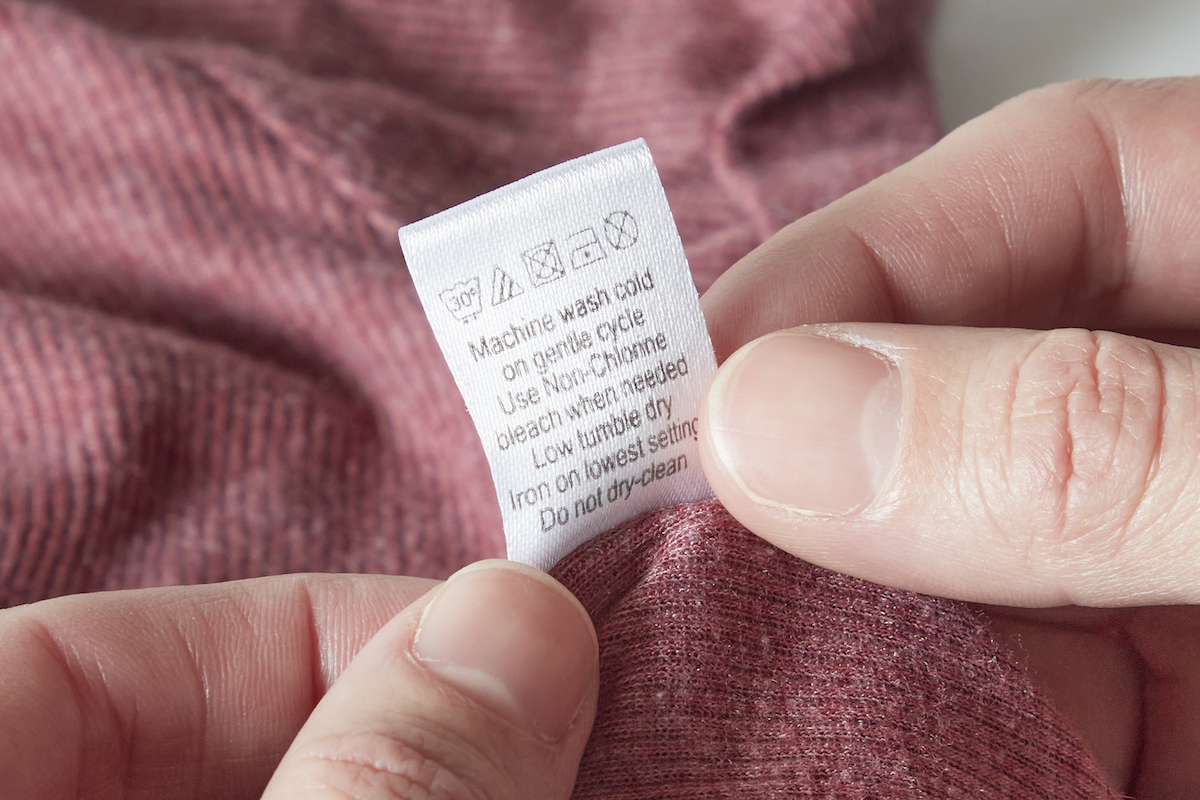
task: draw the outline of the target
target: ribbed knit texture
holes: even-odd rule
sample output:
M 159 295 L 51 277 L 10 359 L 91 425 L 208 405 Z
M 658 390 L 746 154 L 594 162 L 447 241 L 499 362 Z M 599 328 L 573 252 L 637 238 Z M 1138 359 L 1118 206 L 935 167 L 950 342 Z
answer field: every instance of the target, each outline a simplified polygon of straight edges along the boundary
M 919 151 L 936 136 L 927 87 L 919 74 L 918 8 L 900 1 L 523 3 L 500 0 L 349 2 L 81 0 L 54 4 L 0 2 L 0 604 L 18 603 L 69 592 L 236 578 L 298 570 L 377 571 L 443 576 L 465 562 L 503 553 L 498 511 L 482 451 L 418 305 L 395 239 L 395 228 L 559 161 L 642 135 L 654 151 L 700 286 L 774 229 Z
M 503 553 L 498 510 L 482 450 L 419 307 L 395 239 L 395 228 L 559 161 L 642 135 L 653 150 L 699 287 L 776 229 L 919 152 L 938 135 L 918 40 L 926 4 L 891 0 L 583 0 L 567 3 L 526 0 L 88 0 L 0 3 L 0 606 L 77 592 L 321 570 L 445 576 L 466 562 Z M 579 797 L 932 796 L 1100 796 L 1094 767 L 1055 715 L 962 608 L 852 583 L 777 555 L 706 506 L 658 515 L 610 535 L 573 557 L 563 574 L 597 616 L 605 645 L 601 717 L 580 778 Z M 1030 764 L 1042 784 L 975 777 L 972 763 L 985 749 L 1005 764 Z M 1057 764 L 1061 785 L 1048 789 L 1045 764 Z

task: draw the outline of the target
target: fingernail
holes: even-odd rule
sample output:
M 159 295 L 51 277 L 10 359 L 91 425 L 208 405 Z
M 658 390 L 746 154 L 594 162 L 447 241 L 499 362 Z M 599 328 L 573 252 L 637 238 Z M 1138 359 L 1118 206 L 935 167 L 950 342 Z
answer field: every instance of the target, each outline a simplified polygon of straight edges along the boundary
M 716 456 L 757 502 L 820 514 L 846 514 L 868 506 L 883 487 L 896 456 L 901 416 L 900 378 L 894 365 L 875 351 L 835 340 L 797 332 L 784 332 L 761 339 L 733 356 L 718 374 L 709 398 L 712 440 Z
M 594 632 L 584 609 L 569 592 L 543 573 L 513 562 L 491 561 L 477 563 L 451 576 L 424 613 L 413 641 L 413 655 L 429 670 L 466 695 L 547 740 L 557 740 L 566 733 L 589 692 L 598 656 Z

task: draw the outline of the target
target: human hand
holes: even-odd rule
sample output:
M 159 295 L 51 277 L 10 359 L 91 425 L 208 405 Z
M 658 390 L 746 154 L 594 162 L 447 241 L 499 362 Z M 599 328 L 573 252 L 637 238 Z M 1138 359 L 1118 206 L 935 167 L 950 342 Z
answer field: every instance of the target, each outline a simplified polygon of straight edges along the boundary
M 598 675 L 597 645 L 588 615 L 569 593 L 546 575 L 508 562 L 483 562 L 459 572 L 444 584 L 409 577 L 304 575 L 201 586 L 69 596 L 0 612 L 0 767 L 6 799 L 81 798 L 396 797 L 568 798 L 595 710 Z
M 1091 83 L 1053 87 L 1020 97 L 954 132 L 926 154 L 781 232 L 729 271 L 702 299 L 722 367 L 701 413 L 701 457 L 717 497 L 749 528 L 785 550 L 827 567 L 897 587 L 1001 606 L 1133 606 L 1200 603 L 1200 353 L 1186 346 L 1200 341 L 1200 79 L 1140 83 Z M 988 607 L 990 620 L 1079 729 L 1118 787 L 1145 797 L 1187 797 L 1200 782 L 1200 617 L 1194 608 L 1016 610 Z

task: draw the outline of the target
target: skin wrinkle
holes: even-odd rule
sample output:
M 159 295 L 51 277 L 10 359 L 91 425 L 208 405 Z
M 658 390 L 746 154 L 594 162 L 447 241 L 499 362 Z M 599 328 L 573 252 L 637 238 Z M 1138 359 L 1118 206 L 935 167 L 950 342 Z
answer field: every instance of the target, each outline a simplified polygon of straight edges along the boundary
M 979 500 L 982 512 L 990 527 L 1008 546 L 1021 545 L 1025 568 L 1030 571 L 1036 564 L 1033 554 L 1031 540 L 1015 541 L 1006 525 L 1002 521 L 1004 513 L 997 515 L 993 502 L 989 501 L 988 483 L 984 476 L 992 470 L 981 467 L 987 452 L 984 448 L 974 447 L 974 460 L 975 495 Z M 994 420 L 1002 420 L 1005 424 L 1001 434 L 1004 445 L 1004 464 L 1009 465 L 1015 460 L 1012 447 L 1014 439 L 1013 410 L 1016 405 L 1020 361 L 1016 361 L 1003 385 L 1008 389 L 1003 400 L 1003 413 L 993 414 L 990 407 L 986 412 Z M 964 381 L 964 388 L 960 398 L 969 397 L 972 373 L 981 370 L 986 374 L 987 366 L 974 362 L 968 368 Z M 958 441 L 961 447 L 967 444 L 965 421 L 958 431 L 959 437 L 950 441 Z M 1006 485 L 1009 483 L 1007 470 L 1002 470 Z M 965 420 L 965 414 L 958 415 Z
M 1066 566 L 1050 569 L 1061 576 L 1070 574 L 1078 559 L 1069 552 L 1078 538 L 1091 544 L 1095 534 L 1072 521 L 1071 508 L 1080 504 L 1071 498 L 1079 494 L 1079 476 L 1076 468 L 1078 423 L 1074 422 L 1079 412 L 1072 408 L 1081 391 L 1088 391 L 1087 384 L 1094 388 L 1096 405 L 1103 406 L 1095 364 L 1099 346 L 1097 337 L 1088 331 L 1049 332 L 1033 339 L 1027 352 L 1015 359 L 1010 377 L 1005 383 L 1010 388 L 1005 401 L 1006 414 L 991 415 L 993 420 L 1007 420 L 1003 466 L 999 473 L 1005 477 L 1003 494 L 993 499 L 985 477 L 986 471 L 979 468 L 980 457 L 988 462 L 987 449 L 976 449 L 976 482 L 983 503 L 982 510 L 990 526 L 1011 546 L 1018 548 L 1026 568 L 1032 570 L 1039 564 Z M 1001 521 L 1009 515 L 996 509 L 996 500 L 1002 500 L 1004 506 L 1017 502 L 1029 489 L 1014 471 L 1018 467 L 1029 467 L 1029 457 L 1019 459 L 1012 446 L 1019 435 L 1028 438 L 1016 421 L 1020 400 L 1031 398 L 1035 401 L 1035 418 L 1048 414 L 1063 421 L 1050 423 L 1065 437 L 1052 463 L 1045 463 L 1037 458 L 1033 464 L 1033 480 L 1040 486 L 1052 487 L 1054 501 L 1049 517 L 1053 522 L 1053 528 L 1041 528 L 1035 535 L 1014 539 Z M 1074 373 L 1071 360 L 1063 357 L 1059 350 L 1072 341 L 1062 342 L 1063 336 L 1086 337 L 1089 360 L 1090 379 L 1077 376 L 1070 385 L 1059 388 L 1044 383 L 1040 376 L 1047 363 L 1063 363 Z M 1053 402 L 1058 412 L 1036 410 L 1046 401 Z M 1030 443 L 1022 442 L 1022 448 L 1028 448 Z M 1033 377 L 1024 377 L 1032 369 Z
M 182 645 L 187 654 L 187 664 L 194 691 L 194 702 L 200 713 L 194 714 L 193 718 L 198 720 L 198 725 L 193 734 L 194 746 L 197 751 L 195 762 L 202 767 L 195 771 L 193 778 L 197 792 L 202 783 L 204 772 L 203 767 L 208 757 L 208 730 L 210 726 L 212 713 L 211 702 L 211 687 L 207 672 L 203 666 L 197 649 L 183 628 L 180 622 L 176 621 L 172 627 L 172 631 Z M 129 751 L 131 757 L 134 750 L 133 743 L 136 733 L 136 726 L 131 736 Z M 202 619 L 207 623 L 207 615 L 197 614 Z
M 1072 526 L 1069 520 L 1072 481 L 1076 476 L 1074 461 L 1076 454 L 1074 435 L 1074 427 L 1071 422 L 1071 395 L 1079 391 L 1079 381 L 1077 377 L 1071 387 L 1049 398 L 1054 402 L 1056 412 L 1061 415 L 1062 423 L 1056 426 L 1064 438 L 1058 453 L 1051 457 L 1059 466 L 1050 466 L 1045 483 L 1054 496 L 1053 529 L 1040 531 L 1029 539 L 1030 555 L 1034 563 L 1070 563 L 1071 559 L 1063 556 L 1064 545 L 1075 539 L 1071 532 Z M 1038 342 L 1018 364 L 1017 395 L 1019 399 L 1022 373 L 1031 365 L 1040 366 L 1039 352 L 1053 344 L 1054 334 L 1049 333 L 1039 338 Z M 1060 359 L 1058 353 L 1054 351 L 1053 358 Z M 1089 358 L 1094 358 L 1094 352 L 1089 351 Z M 1037 386 L 1036 390 L 1043 391 L 1045 387 Z
M 1138 426 L 1129 424 L 1130 412 L 1126 401 L 1131 396 L 1125 375 L 1134 371 L 1143 376 L 1148 373 L 1156 376 L 1156 386 L 1165 387 L 1165 372 L 1162 362 L 1155 350 L 1140 343 L 1133 345 L 1148 358 L 1140 365 L 1131 360 L 1122 359 L 1119 348 L 1124 342 L 1112 335 L 1093 333 L 1097 348 L 1096 357 L 1087 364 L 1092 367 L 1096 390 L 1102 402 L 1115 393 L 1120 405 L 1115 411 L 1117 426 L 1105 472 L 1119 474 L 1118 451 L 1121 438 L 1128 436 L 1136 437 Z M 1166 394 L 1161 390 L 1152 406 L 1156 411 L 1153 418 L 1154 431 L 1149 431 L 1153 444 L 1151 452 L 1145 460 L 1137 482 L 1139 487 L 1132 495 L 1130 505 L 1116 525 L 1113 535 L 1107 538 L 1113 547 L 1105 556 L 1113 563 L 1120 563 L 1121 555 L 1132 541 L 1136 541 L 1132 533 L 1133 523 L 1151 493 L 1151 468 L 1161 451 L 1162 433 L 1162 417 Z M 1100 370 L 1101 358 L 1110 359 L 1122 368 Z M 1115 378 L 1119 385 L 1110 387 L 1106 392 L 1102 380 L 1104 376 Z
M 1096 193 L 1100 198 L 1119 197 L 1120 206 L 1118 224 L 1105 227 L 1120 234 L 1121 242 L 1092 247 L 1090 216 L 1085 210 L 1083 215 L 1085 226 L 1082 240 L 1087 247 L 1087 262 L 1080 262 L 1077 266 L 1085 272 L 1077 282 L 1086 289 L 1089 283 L 1087 276 L 1096 272 L 1086 267 L 1097 254 L 1117 253 L 1121 256 L 1105 258 L 1116 275 L 1110 286 L 1093 286 L 1092 292 L 1084 292 L 1090 305 L 1095 308 L 1095 297 L 1110 297 L 1106 307 L 1115 307 L 1121 302 L 1131 282 L 1130 273 L 1134 269 L 1135 259 L 1132 250 L 1131 219 L 1125 153 L 1119 128 L 1111 118 L 1102 119 L 1103 106 L 1092 106 L 1091 97 L 1107 94 L 1117 83 L 1095 85 L 1089 83 L 1075 96 L 1075 105 L 1082 113 L 1084 121 L 1089 124 L 1107 164 L 1105 179 L 1113 189 Z M 1076 295 L 1070 289 L 1071 281 L 1076 278 L 1075 269 L 1068 272 L 1068 283 L 1062 296 L 1065 305 Z M 1090 194 L 1079 191 L 1078 175 L 1074 175 L 1076 189 L 1085 205 Z M 1103 229 L 1096 238 L 1102 242 L 1105 238 Z
M 1101 444 L 1107 444 L 1107 458 L 1101 468 L 1103 474 L 1113 474 L 1121 467 L 1117 462 L 1117 452 L 1122 438 L 1131 431 L 1124 421 L 1128 419 L 1127 398 L 1130 392 L 1122 369 L 1101 369 L 1101 360 L 1113 355 L 1110 337 L 1089 332 L 1093 342 L 1092 357 L 1082 363 L 1089 370 L 1088 383 L 1078 382 L 1068 397 L 1075 397 L 1080 393 L 1089 394 L 1094 392 L 1099 407 L 1094 413 L 1084 409 L 1084 414 L 1093 413 L 1107 417 L 1113 416 L 1117 423 L 1112 439 Z M 1103 540 L 1111 543 L 1111 550 L 1103 554 L 1106 560 L 1116 563 L 1130 536 L 1131 523 L 1140 504 L 1140 500 L 1128 508 L 1121 519 L 1109 522 L 1114 527 L 1112 534 Z M 1071 405 L 1068 401 L 1068 434 L 1075 442 L 1074 427 L 1069 422 L 1080 415 L 1072 413 Z M 1120 407 L 1107 411 L 1103 406 L 1107 399 L 1115 400 Z M 1143 499 L 1147 496 L 1147 486 L 1143 478 L 1141 491 L 1136 494 Z M 1068 480 L 1068 493 L 1081 482 Z M 1111 360 L 1122 367 L 1127 366 L 1116 356 Z M 1074 467 L 1077 462 L 1073 455 L 1071 462 Z M 1089 557 L 1097 551 L 1089 549 Z M 1068 507 L 1072 504 L 1068 495 Z M 1080 525 L 1081 531 L 1086 526 Z
M 883 301 L 886 311 L 885 321 L 894 322 L 909 322 L 909 316 L 905 311 L 904 299 L 893 278 L 896 270 L 888 267 L 888 260 L 883 251 L 874 245 L 865 233 L 853 226 L 846 226 L 846 232 L 860 247 L 865 257 L 865 265 L 869 270 L 872 278 L 878 287 L 878 293 Z
M 507 774 L 491 758 L 460 738 L 454 737 L 446 744 L 431 746 L 426 732 L 418 728 L 396 725 L 395 732 L 405 731 L 406 736 L 390 735 L 381 731 L 361 732 L 337 736 L 330 740 L 331 749 L 327 752 L 320 746 L 326 739 L 319 740 L 297 756 L 302 762 L 332 765 L 333 769 L 357 768 L 364 773 L 386 781 L 390 778 L 399 779 L 407 791 L 395 791 L 395 798 L 446 798 L 450 800 L 485 800 L 489 795 L 474 782 L 465 780 L 460 774 L 429 754 L 437 751 L 457 754 L 474 753 L 485 758 L 493 775 L 498 778 Z M 353 782 L 357 777 L 351 773 L 349 777 Z
M 489 779 L 477 782 L 477 786 L 468 782 L 468 788 L 479 788 L 487 794 L 487 788 L 512 779 L 508 765 L 500 760 L 498 754 L 487 748 L 479 748 L 475 742 L 467 740 L 454 730 L 444 729 L 432 732 L 447 738 L 448 742 L 440 752 L 457 754 L 472 753 L 469 763 L 477 765 L 485 761 Z M 413 655 L 412 641 L 405 655 L 410 662 L 417 665 L 423 670 L 428 668 Z M 410 720 L 410 727 L 415 728 L 418 734 L 427 735 L 431 732 L 422 729 L 421 719 Z M 476 705 L 475 701 L 468 700 L 455 693 L 459 703 Z M 458 777 L 459 771 L 447 768 L 445 774 Z M 499 791 L 498 796 L 511 796 L 515 793 L 510 790 L 507 794 Z M 512 725 L 505 720 L 504 725 Z M 495 712 L 484 711 L 490 715 Z
M 32 615 L 24 615 L 17 625 L 23 625 L 24 631 L 34 643 L 50 656 L 51 660 L 58 666 L 60 673 L 72 691 L 72 705 L 76 722 L 75 729 L 77 739 L 75 748 L 67 748 L 63 751 L 74 753 L 74 795 L 81 796 L 84 783 L 85 759 L 81 757 L 85 751 L 86 743 L 83 736 L 84 724 L 84 706 L 82 702 L 83 693 L 76 675 L 71 668 L 67 652 L 48 626 Z
M 309 659 L 306 671 L 310 677 L 310 699 L 308 707 L 305 711 L 306 716 L 314 708 L 324 694 L 327 688 L 323 667 L 323 660 L 321 656 L 321 638 L 317 627 L 316 616 L 311 589 L 305 581 L 298 581 L 295 589 L 304 621 L 302 629 L 307 640 L 303 649 Z
M 1167 402 L 1170 397 L 1166 377 L 1166 368 L 1160 357 L 1156 361 L 1157 393 L 1163 402 L 1159 405 L 1154 418 L 1155 425 L 1151 441 L 1152 451 L 1149 458 L 1149 463 L 1146 479 L 1147 486 L 1157 485 L 1163 457 L 1163 444 L 1166 428 L 1166 417 L 1169 412 Z M 1195 373 L 1190 361 L 1184 361 L 1184 367 L 1191 377 L 1193 406 L 1196 397 L 1200 396 L 1196 391 Z M 1193 462 L 1193 471 L 1195 462 L 1195 456 Z M 1196 454 L 1200 455 L 1199 449 Z
M 1130 389 L 1124 378 L 1124 367 L 1129 366 L 1116 357 L 1111 358 L 1119 368 L 1101 371 L 1101 359 L 1113 354 L 1110 348 L 1106 348 L 1102 339 L 1094 332 L 1090 332 L 1094 345 L 1094 356 L 1082 365 L 1091 371 L 1088 377 L 1089 384 L 1079 381 L 1070 391 L 1069 397 L 1074 398 L 1080 393 L 1088 394 L 1088 384 L 1092 387 L 1100 406 L 1095 413 L 1105 416 L 1113 416 L 1118 422 L 1127 419 L 1127 400 Z M 1100 468 L 1105 473 L 1111 473 L 1119 467 L 1116 455 L 1120 439 L 1128 428 L 1123 424 L 1119 424 L 1113 439 L 1105 444 L 1110 444 L 1103 455 L 1105 463 Z M 1116 402 L 1117 407 L 1111 410 L 1103 408 L 1106 398 Z M 1129 514 L 1119 527 L 1124 530 L 1129 530 Z M 1067 408 L 1069 420 L 1073 411 L 1069 402 Z M 1068 435 L 1075 439 L 1068 424 Z
M 357 785 L 366 782 L 373 784 L 380 780 L 389 782 L 402 781 L 403 788 L 392 792 L 392 787 L 387 790 L 399 797 L 406 795 L 413 797 L 433 795 L 434 777 L 425 778 L 424 766 L 429 762 L 424 758 L 414 761 L 404 761 L 402 769 L 379 759 L 372 760 L 351 756 L 328 756 L 318 753 L 307 752 L 301 756 L 306 761 L 333 765 L 336 774 L 347 774 L 349 783 Z M 331 788 L 349 798 L 365 798 L 366 794 L 344 788 L 323 783 L 323 788 Z M 358 774 L 349 774 L 344 767 L 356 768 Z M 435 766 L 432 774 L 436 775 L 440 768 Z M 371 785 L 372 790 L 378 786 Z
M 1086 288 L 1090 282 L 1091 269 L 1090 264 L 1093 247 L 1089 240 L 1090 223 L 1088 209 L 1088 189 L 1082 185 L 1080 176 L 1073 174 L 1070 186 L 1074 196 L 1077 219 L 1078 234 L 1072 249 L 1072 256 L 1067 262 L 1069 266 L 1064 271 L 1064 286 L 1059 295 L 1059 313 L 1065 321 L 1072 318 L 1071 310 L 1078 309 L 1077 313 L 1095 314 L 1089 306 L 1094 300 L 1087 296 Z M 1113 303 L 1118 301 L 1114 296 Z
M 931 184 L 921 175 L 914 180 L 915 187 L 934 199 L 932 203 L 916 203 L 915 208 L 919 215 L 918 219 L 922 227 L 922 236 L 928 238 L 947 238 L 953 243 L 947 248 L 962 258 L 971 259 L 974 248 L 969 231 L 978 225 L 978 221 L 970 218 L 960 219 L 956 212 L 962 206 L 954 197 L 936 188 L 936 184 Z M 946 273 L 947 278 L 961 285 L 972 272 L 965 264 L 959 264 L 958 269 Z M 928 320 L 912 316 L 904 321 L 935 322 L 939 324 L 962 321 L 961 312 L 957 312 L 955 320 L 944 319 Z M 993 214 L 997 215 L 996 222 L 1007 240 L 1008 232 L 1001 215 L 993 208 Z M 913 272 L 921 270 L 925 265 L 920 263 L 910 265 Z M 1005 254 L 1008 261 L 1012 262 L 1012 251 L 1006 248 Z M 976 175 L 983 175 L 982 167 L 976 163 Z M 920 301 L 909 304 L 920 308 Z M 954 184 L 953 189 L 961 190 L 961 186 Z M 977 188 L 972 183 L 971 192 Z M 1012 272 L 1010 267 L 1006 272 Z
M 1153 349 L 1131 344 L 1110 334 L 1073 330 L 1048 333 L 1024 363 L 1037 368 L 1038 350 L 1050 349 L 1051 358 L 1061 358 L 1071 370 L 1083 369 L 1069 385 L 1054 391 L 1062 405 L 1063 423 L 1060 430 L 1066 438 L 1060 457 L 1062 472 L 1046 482 L 1055 486 L 1059 499 L 1054 528 L 1030 540 L 1031 547 L 1043 546 L 1036 556 L 1052 566 L 1060 580 L 1076 575 L 1069 583 L 1080 588 L 1093 578 L 1097 564 L 1120 564 L 1121 554 L 1130 543 L 1133 522 L 1150 493 L 1149 468 L 1157 457 L 1135 453 L 1129 466 L 1120 454 L 1122 442 L 1140 428 L 1140 420 L 1130 421 L 1131 410 L 1124 402 L 1129 392 L 1127 372 L 1156 375 L 1160 386 L 1164 380 L 1161 362 Z M 1120 511 L 1107 519 L 1099 520 L 1078 516 L 1094 506 L 1096 497 L 1114 477 L 1121 479 L 1121 496 L 1115 504 L 1106 499 L 1102 506 Z M 1065 344 L 1071 351 L 1082 351 L 1084 358 L 1067 358 L 1054 349 Z M 1155 419 L 1157 449 L 1161 444 L 1161 403 Z M 1097 465 L 1080 461 L 1099 453 L 1105 463 Z M 1135 352 L 1147 358 L 1133 360 Z
M 1166 425 L 1168 391 L 1165 365 L 1155 349 L 1151 348 L 1156 357 L 1154 362 L 1158 396 L 1164 400 L 1157 405 L 1157 412 L 1154 416 L 1155 426 L 1151 436 L 1151 450 L 1144 482 L 1146 488 L 1142 496 L 1143 502 L 1151 486 L 1158 487 L 1162 484 L 1159 479 L 1163 456 L 1163 449 Z M 1163 502 L 1161 511 L 1153 515 L 1143 515 L 1143 503 L 1139 502 L 1137 507 L 1132 511 L 1126 524 L 1127 528 L 1140 516 L 1140 522 L 1147 532 L 1147 538 L 1153 535 L 1151 531 L 1156 527 L 1162 530 L 1160 537 L 1168 541 L 1177 531 L 1171 527 L 1162 525 L 1186 500 L 1186 488 L 1192 481 L 1192 477 L 1197 471 L 1197 460 L 1200 456 L 1200 449 L 1190 448 L 1193 453 L 1188 479 L 1184 481 L 1169 502 Z M 1200 388 L 1197 384 L 1191 361 L 1184 361 L 1183 366 L 1190 375 L 1192 411 L 1195 411 L 1195 398 L 1200 396 Z M 1185 538 L 1175 543 L 1176 551 L 1180 556 L 1195 549 L 1198 544 Z M 1167 474 L 1181 474 L 1177 466 Z
M 1166 400 L 1164 368 L 1153 349 L 1147 349 L 1154 357 L 1150 363 L 1154 374 L 1158 377 L 1156 395 L 1162 401 L 1151 405 L 1157 410 L 1152 419 L 1153 430 L 1140 431 L 1136 427 L 1125 430 L 1125 426 L 1117 433 L 1128 435 L 1136 444 L 1146 441 L 1147 435 L 1149 445 L 1152 449 L 1146 461 L 1147 466 L 1142 482 L 1144 488 L 1141 494 L 1143 499 L 1148 495 L 1152 486 L 1153 465 L 1161 450 L 1163 404 Z M 1128 419 L 1128 400 L 1131 395 L 1128 385 L 1124 379 L 1125 373 L 1136 369 L 1136 365 L 1128 360 L 1122 359 L 1119 352 L 1108 350 L 1109 354 L 1122 369 L 1116 371 L 1120 381 L 1118 399 L 1121 407 L 1116 410 L 1117 420 Z M 1129 539 L 1128 532 L 1143 503 L 1139 502 L 1131 509 L 1122 522 L 1123 540 Z M 1119 468 L 1118 456 L 1114 449 L 1109 455 L 1106 466 L 1107 472 Z
M 973 248 L 969 230 L 976 228 L 986 231 L 998 231 L 1003 239 L 1005 295 L 1001 305 L 1007 318 L 1014 308 L 1014 301 L 1019 295 L 1017 284 L 1019 278 L 1017 236 L 1011 223 L 1020 216 L 1013 210 L 1019 207 L 1009 174 L 1014 173 L 1024 178 L 1019 166 L 1008 152 L 988 151 L 963 167 L 964 183 L 956 188 L 987 199 L 987 210 L 991 216 L 983 223 L 969 217 L 958 219 L 964 204 L 945 198 L 939 198 L 939 208 L 944 209 L 945 220 L 954 232 L 956 249 L 966 254 L 967 259 L 971 258 Z M 943 236 L 940 230 L 928 230 L 931 237 Z
M 133 783 L 134 769 L 134 753 L 138 737 L 141 698 L 135 696 L 133 708 L 129 714 L 118 714 L 117 705 L 107 688 L 111 685 L 110 678 L 103 662 L 98 657 L 95 662 L 109 719 L 113 721 L 113 728 L 121 733 L 121 760 L 122 768 L 117 778 L 117 782 L 121 787 L 123 793 L 128 794 Z M 95 696 L 96 692 L 92 691 L 89 693 Z M 91 681 L 87 681 L 90 689 Z
M 1053 416 L 1057 417 L 1061 415 L 1062 423 L 1056 426 L 1064 437 L 1057 453 L 1051 455 L 1054 463 L 1049 466 L 1046 483 L 1054 497 L 1053 528 L 1030 538 L 1030 547 L 1035 550 L 1042 544 L 1042 551 L 1032 554 L 1035 562 L 1061 552 L 1062 545 L 1068 540 L 1070 525 L 1068 521 L 1071 481 L 1075 477 L 1074 460 L 1076 454 L 1071 419 L 1070 400 L 1073 392 L 1078 392 L 1079 383 L 1077 378 L 1071 387 L 1048 398 L 1054 403 Z M 1040 366 L 1039 351 L 1043 351 L 1050 343 L 1053 334 L 1047 334 L 1039 338 L 1038 342 L 1018 364 L 1016 399 L 1020 399 L 1023 374 L 1030 365 Z M 1037 386 L 1035 381 L 1035 391 L 1044 391 L 1045 387 Z M 1052 357 L 1059 358 L 1056 352 Z
M 1004 271 L 1005 279 L 1005 292 L 1002 304 L 1007 316 L 1016 305 L 1016 300 L 1019 296 L 1015 253 L 1018 249 L 1015 239 L 1015 231 L 1005 221 L 1013 218 L 1012 209 L 1016 207 L 1012 185 L 1008 177 L 1008 170 L 1000 169 L 989 175 L 986 169 L 979 167 L 977 173 L 984 187 L 994 219 L 992 224 L 1002 232 L 1008 263 Z M 997 186 L 1004 188 L 1002 193 Z
M 1200 382 L 1199 377 L 1190 360 L 1186 365 L 1189 378 L 1190 390 L 1186 393 L 1190 407 L 1182 412 L 1196 418 L 1200 409 Z M 1186 491 L 1186 487 L 1195 481 L 1195 476 L 1200 473 L 1200 448 L 1191 448 L 1192 457 L 1186 480 L 1180 483 L 1180 488 L 1175 494 L 1173 505 L 1179 505 Z M 1157 477 L 1161 462 L 1161 446 L 1162 442 L 1161 427 L 1165 425 L 1166 409 L 1160 419 L 1160 434 L 1154 461 L 1152 476 Z M 1165 396 L 1165 386 L 1162 390 Z

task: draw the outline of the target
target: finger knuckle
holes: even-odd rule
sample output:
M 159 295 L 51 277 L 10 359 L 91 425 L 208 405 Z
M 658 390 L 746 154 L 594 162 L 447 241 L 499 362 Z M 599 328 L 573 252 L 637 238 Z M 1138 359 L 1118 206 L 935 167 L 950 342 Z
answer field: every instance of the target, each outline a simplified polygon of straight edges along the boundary
M 1041 335 L 1017 358 L 1008 387 L 1005 445 L 992 449 L 999 463 L 998 496 L 990 505 L 1004 504 L 998 518 L 1015 520 L 1033 563 L 1069 566 L 1076 570 L 1088 562 L 1113 560 L 1125 544 L 1149 486 L 1161 447 L 1164 401 L 1163 364 L 1155 349 L 1147 342 L 1115 334 L 1077 330 L 1057 330 Z
M 488 763 L 480 754 L 472 752 L 464 744 L 430 732 L 410 729 L 404 732 L 359 732 L 320 740 L 308 748 L 301 757 L 306 784 L 327 796 L 352 800 L 495 800 L 512 795 L 504 790 L 503 779 L 498 772 L 479 765 Z

